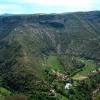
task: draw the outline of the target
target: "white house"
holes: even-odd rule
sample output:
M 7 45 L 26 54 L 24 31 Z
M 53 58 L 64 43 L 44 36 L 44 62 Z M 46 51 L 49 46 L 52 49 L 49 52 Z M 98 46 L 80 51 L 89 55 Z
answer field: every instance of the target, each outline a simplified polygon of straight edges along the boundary
M 66 83 L 65 88 L 66 89 L 71 89 L 69 88 L 73 85 L 71 83 Z

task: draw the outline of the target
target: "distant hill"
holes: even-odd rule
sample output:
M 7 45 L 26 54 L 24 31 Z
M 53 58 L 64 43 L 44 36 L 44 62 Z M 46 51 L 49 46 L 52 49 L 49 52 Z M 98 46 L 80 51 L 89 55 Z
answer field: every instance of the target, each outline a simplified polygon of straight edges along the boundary
M 14 14 L 10 14 L 6 13 L 4 14 L 0 14 L 0 16 L 12 16 Z

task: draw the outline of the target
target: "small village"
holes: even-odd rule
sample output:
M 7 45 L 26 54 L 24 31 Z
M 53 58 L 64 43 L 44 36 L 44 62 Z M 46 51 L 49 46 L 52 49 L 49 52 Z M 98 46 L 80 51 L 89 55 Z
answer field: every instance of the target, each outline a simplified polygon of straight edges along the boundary
M 66 82 L 64 89 L 68 91 L 72 86 L 75 86 L 75 84 L 73 84 L 70 80 L 70 79 L 69 75 L 66 75 L 58 71 L 53 70 L 51 74 L 53 76 L 58 80 L 65 82 Z M 100 74 L 100 69 L 98 70 L 94 70 L 89 73 L 88 72 L 87 78 L 89 78 L 98 74 Z M 56 90 L 52 88 L 51 88 L 48 95 L 51 96 L 56 96 Z M 96 89 L 93 93 L 94 94 L 100 90 L 100 89 Z M 74 79 L 73 81 L 75 81 Z

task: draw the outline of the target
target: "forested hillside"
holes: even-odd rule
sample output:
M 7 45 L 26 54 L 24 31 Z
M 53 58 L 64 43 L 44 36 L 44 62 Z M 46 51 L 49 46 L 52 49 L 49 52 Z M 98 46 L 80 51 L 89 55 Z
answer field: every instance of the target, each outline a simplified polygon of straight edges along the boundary
M 44 14 L 18 15 L 4 16 L 0 16 L 0 100 L 100 100 L 100 11 L 92 11 L 90 12 L 78 12 L 74 13 L 54 14 Z M 71 86 L 70 89 L 65 89 L 65 85 L 70 82 Z

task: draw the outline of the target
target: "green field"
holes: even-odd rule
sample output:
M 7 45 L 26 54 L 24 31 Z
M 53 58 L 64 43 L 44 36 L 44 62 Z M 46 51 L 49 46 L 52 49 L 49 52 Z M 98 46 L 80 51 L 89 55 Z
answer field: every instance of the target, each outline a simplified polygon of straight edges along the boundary
M 52 70 L 57 70 L 62 71 L 63 69 L 63 67 L 62 67 L 58 58 L 56 55 L 50 55 L 49 57 L 48 55 L 47 63 L 48 67 Z
M 12 93 L 10 91 L 5 88 L 1 87 L 0 88 L 0 94 L 3 95 L 10 95 Z
M 80 80 L 86 79 L 88 74 L 92 71 L 97 69 L 97 67 L 93 61 L 91 60 L 89 60 L 81 59 L 82 62 L 85 63 L 85 67 L 81 68 L 83 69 L 75 75 L 74 74 L 73 79 Z

